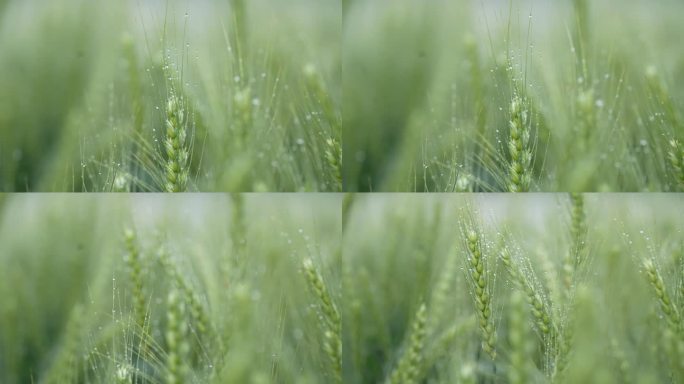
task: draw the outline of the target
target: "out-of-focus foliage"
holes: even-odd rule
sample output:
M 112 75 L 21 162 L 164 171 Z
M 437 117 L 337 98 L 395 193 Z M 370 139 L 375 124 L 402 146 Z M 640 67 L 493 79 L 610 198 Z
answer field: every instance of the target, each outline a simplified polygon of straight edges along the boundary
M 684 378 L 682 354 L 684 346 L 681 317 L 684 307 L 684 220 L 679 212 L 684 208 L 684 201 L 677 195 L 588 195 L 570 200 L 567 195 L 431 195 L 378 194 L 356 196 L 350 210 L 343 241 L 343 303 L 344 382 L 365 383 L 391 382 L 434 383 L 646 383 L 679 382 Z M 471 245 L 481 253 L 473 257 Z M 390 380 L 398 376 L 408 380 Z
M 177 196 L 61 195 L 20 195 L 4 196 L 0 211 L 0 383 L 171 383 L 308 383 L 331 382 L 335 375 L 320 341 L 324 336 L 316 294 L 309 288 L 302 266 L 305 259 L 322 279 L 334 304 L 340 302 L 340 195 L 311 195 L 304 198 L 292 195 L 191 195 Z
M 684 150 L 673 149 L 672 140 L 683 142 L 684 50 L 676 37 L 684 32 L 680 20 L 684 5 L 678 1 L 563 0 L 437 1 L 404 0 L 392 1 L 347 1 L 343 25 L 343 130 L 345 154 L 344 179 L 345 191 L 508 191 L 516 173 L 528 173 L 531 191 L 670 191 L 682 189 Z M 527 130 L 512 130 L 512 103 L 517 100 Z M 530 159 L 527 165 L 515 158 L 521 152 Z
M 187 139 L 189 190 L 226 191 L 336 191 L 341 189 L 340 49 L 341 5 L 335 2 L 297 0 L 286 3 L 272 0 L 242 1 L 145 1 L 32 0 L 2 2 L 0 10 L 0 191 L 163 191 L 169 154 L 166 145 L 168 100 L 176 98 L 183 111 Z

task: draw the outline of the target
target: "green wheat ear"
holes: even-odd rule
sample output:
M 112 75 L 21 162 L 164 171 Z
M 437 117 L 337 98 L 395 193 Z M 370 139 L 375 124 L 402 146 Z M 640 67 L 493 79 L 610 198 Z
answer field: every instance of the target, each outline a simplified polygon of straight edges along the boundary
M 130 278 L 132 286 L 132 292 L 135 317 L 138 327 L 142 330 L 141 335 L 147 334 L 147 310 L 146 297 L 144 292 L 142 266 L 136 235 L 131 229 L 124 230 L 124 237 L 127 254 L 126 260 L 128 265 Z
M 335 190 L 342 191 L 342 150 L 340 142 L 335 138 L 331 137 L 326 140 L 325 156 L 331 170 L 332 176 L 336 184 L 337 189 Z
M 510 302 L 511 306 L 509 314 L 509 327 L 508 338 L 511 349 L 509 358 L 510 360 L 510 365 L 508 373 L 509 382 L 512 384 L 524 384 L 530 382 L 530 365 L 532 350 L 531 338 L 529 326 L 529 317 L 525 307 L 525 297 L 522 292 L 515 289 L 511 295 Z
M 167 159 L 165 168 L 166 174 L 165 192 L 185 192 L 187 188 L 188 174 L 188 165 L 189 153 L 187 143 L 187 118 L 182 100 L 172 92 L 167 100 L 166 113 L 166 134 L 164 143 Z
M 532 160 L 532 153 L 530 147 L 530 141 L 531 129 L 529 111 L 529 107 L 525 99 L 518 96 L 514 95 L 511 102 L 510 109 L 509 134 L 508 148 L 511 161 L 509 168 L 509 181 L 508 188 L 509 192 L 528 192 L 531 181 L 531 172 L 530 168 Z
M 178 290 L 173 289 L 168 295 L 167 304 L 167 329 L 165 335 L 166 343 L 168 348 L 166 361 L 167 375 L 167 384 L 181 384 L 186 382 L 186 378 L 188 374 L 187 358 L 189 351 L 189 346 L 187 342 L 187 321 L 185 311 L 185 305 Z
M 483 340 L 482 347 L 492 360 L 496 360 L 496 340 L 497 336 L 493 319 L 491 296 L 492 289 L 482 252 L 481 239 L 480 235 L 475 230 L 471 229 L 466 232 L 466 244 L 468 252 L 467 259 L 467 272 L 470 278 L 475 300 L 476 309 L 479 319 L 479 326 Z
M 181 295 L 183 300 L 189 307 L 190 318 L 192 319 L 197 335 L 197 343 L 201 346 L 203 342 L 212 343 L 215 338 L 215 334 L 207 312 L 198 295 L 181 274 L 178 268 L 170 259 L 166 251 L 163 248 L 158 251 L 158 260 L 175 284 L 177 289 Z M 223 348 L 219 345 L 220 350 Z M 220 339 L 215 340 L 220 341 Z
M 48 384 L 56 384 L 78 382 L 80 369 L 83 362 L 79 353 L 81 338 L 82 327 L 85 319 L 85 315 L 84 307 L 80 304 L 76 304 L 72 310 L 65 329 L 61 346 L 45 376 L 44 382 Z
M 419 378 L 421 366 L 423 359 L 423 352 L 426 334 L 427 312 L 426 305 L 422 303 L 415 315 L 410 338 L 410 343 L 407 351 L 403 355 L 397 366 L 390 376 L 388 384 L 414 384 L 419 382 Z
M 335 191 L 342 191 L 342 163 L 341 130 L 341 119 L 335 111 L 333 102 L 325 86 L 320 74 L 312 64 L 308 64 L 304 68 L 303 72 L 308 86 L 314 97 L 321 106 L 326 120 L 330 122 L 331 126 L 331 131 L 325 141 L 325 149 L 324 153 L 332 179 L 335 183 Z
M 662 278 L 655 265 L 654 261 L 650 259 L 643 260 L 643 265 L 646 276 L 650 284 L 654 290 L 660 306 L 661 310 L 665 315 L 668 326 L 674 334 L 681 334 L 684 330 L 682 327 L 682 322 L 678 308 L 671 299 L 669 294 L 666 289 Z
M 555 330 L 548 304 L 547 304 L 537 288 L 512 259 L 510 252 L 506 247 L 501 250 L 500 258 L 509 274 L 512 281 L 525 295 L 532 314 L 534 322 L 541 335 L 542 340 L 548 343 L 552 342 L 555 337 Z
M 668 158 L 672 167 L 673 172 L 675 179 L 678 184 L 680 190 L 684 191 L 684 147 L 681 142 L 675 139 L 671 139 L 669 145 Z
M 564 258 L 562 269 L 563 282 L 565 291 L 566 298 L 570 300 L 572 293 L 573 287 L 575 283 L 575 272 L 582 262 L 584 258 L 584 251 L 586 244 L 587 226 L 584 205 L 584 198 L 582 194 L 578 193 L 571 193 L 570 196 L 571 207 L 570 211 L 571 219 L 570 229 L 571 243 L 571 248 Z
M 307 258 L 301 263 L 309 285 L 311 289 L 317 297 L 319 309 L 322 313 L 324 319 L 322 326 L 324 337 L 324 349 L 328 357 L 333 370 L 334 382 L 342 383 L 342 350 L 341 327 L 341 319 L 337 307 L 333 301 L 328 289 L 324 282 L 322 277 L 316 268 L 315 268 L 311 259 Z

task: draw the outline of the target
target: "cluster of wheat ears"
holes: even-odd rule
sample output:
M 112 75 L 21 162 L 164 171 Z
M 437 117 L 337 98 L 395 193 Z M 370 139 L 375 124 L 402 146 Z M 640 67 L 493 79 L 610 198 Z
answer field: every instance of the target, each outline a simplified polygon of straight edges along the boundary
M 164 202 L 163 206 L 180 205 L 180 210 L 163 213 L 155 226 L 138 229 L 111 217 L 127 205 L 108 196 L 90 200 L 64 228 L 53 224 L 66 222 L 62 215 L 83 203 L 81 198 L 43 200 L 27 219 L 16 216 L 30 197 L 5 201 L 2 228 L 3 293 L 17 292 L 2 303 L 3 338 L 0 346 L 3 381 L 10 382 L 29 380 L 48 383 L 112 382 L 125 383 L 275 382 L 506 383 L 602 381 L 610 383 L 679 381 L 684 373 L 682 358 L 684 351 L 684 258 L 680 217 L 665 209 L 682 206 L 675 195 L 660 202 L 642 195 L 605 197 L 601 195 L 499 196 L 432 195 L 426 196 L 348 195 L 343 202 L 340 195 L 312 208 L 317 224 L 292 232 L 292 226 L 301 227 L 306 221 L 273 221 L 269 211 L 258 212 L 264 204 L 287 206 L 286 197 L 232 195 L 227 216 L 223 196 L 213 196 L 209 207 L 214 228 L 189 231 L 186 224 L 172 224 L 191 203 L 183 198 Z M 51 240 L 52 254 L 44 246 L 10 238 L 10 224 L 17 230 L 43 231 Z M 20 283 L 20 269 L 39 277 L 70 270 L 47 284 L 50 290 L 35 297 L 32 283 Z M 641 216 L 624 215 L 619 210 L 639 202 L 647 209 Z M 533 206 L 542 206 L 543 231 L 531 224 Z M 499 200 L 520 210 L 495 208 L 496 220 L 483 213 Z M 96 256 L 73 255 L 73 243 Z M 20 314 L 22 301 L 29 312 L 25 325 Z M 312 238 L 320 224 L 329 230 Z M 98 240 L 104 233 L 111 237 L 106 243 Z M 105 211 L 93 217 L 93 208 Z M 652 222 L 644 234 L 643 222 Z M 25 252 L 36 252 L 25 261 Z M 281 239 L 268 238 L 275 231 Z
M 346 235 L 344 275 L 344 343 L 349 382 L 430 383 L 468 383 L 677 382 L 682 379 L 684 343 L 681 314 L 684 302 L 684 270 L 680 218 L 662 218 L 663 207 L 644 197 L 591 196 L 589 208 L 583 195 L 550 196 L 552 203 L 527 198 L 499 197 L 520 208 L 506 210 L 501 221 L 487 217 L 488 205 L 497 204 L 495 197 L 435 197 L 419 199 L 406 197 L 390 202 L 371 197 L 362 198 L 352 224 L 363 227 Z M 649 213 L 641 219 L 652 223 L 645 232 L 637 221 L 606 211 L 589 216 L 587 209 L 599 204 L 611 204 L 622 199 L 621 204 L 643 204 Z M 536 203 L 544 207 L 544 230 L 537 230 L 518 214 L 530 210 Z M 361 212 L 373 203 L 386 207 L 379 221 Z M 682 208 L 675 195 L 667 203 Z M 381 233 L 386 243 L 373 244 Z M 371 252 L 376 260 L 366 257 Z
M 664 2 L 654 10 L 641 0 L 618 4 L 611 1 L 567 0 L 552 5 L 539 1 L 508 1 L 492 4 L 473 2 L 422 2 L 402 0 L 392 3 L 352 1 L 345 15 L 343 73 L 344 148 L 354 156 L 343 168 L 346 191 L 418 192 L 565 191 L 681 191 L 682 140 L 681 75 L 682 49 L 666 50 L 667 39 L 653 38 L 680 28 L 666 13 L 682 11 L 674 2 Z M 659 20 L 633 16 L 650 11 Z M 372 49 L 382 54 L 368 55 Z
M 227 201 L 226 196 L 161 198 L 67 197 L 12 197 L 2 201 L 0 261 L 2 273 L 0 372 L 3 382 L 87 383 L 233 383 L 320 382 L 455 383 L 677 382 L 682 379 L 684 279 L 681 202 L 676 196 L 653 199 L 645 195 L 362 195 L 330 196 L 316 202 L 310 197 L 235 194 Z M 151 203 L 158 214 L 129 215 L 129 209 Z M 42 233 L 48 241 L 28 242 L 16 233 Z M 524 217 L 519 214 L 537 209 L 537 214 Z M 204 225 L 192 229 L 191 223 L 199 219 Z M 188 216 L 188 206 L 200 213 Z
M 73 197 L 62 195 L 50 199 L 27 196 L 12 196 L 3 205 L 0 259 L 3 295 L 16 294 L 1 304 L 0 381 L 7 383 L 195 383 L 342 382 L 342 331 L 339 284 L 339 216 L 334 197 L 304 198 L 233 195 L 229 200 L 223 195 L 166 200 L 158 198 Z M 39 230 L 51 244 L 12 239 L 13 232 Z M 211 221 L 213 229 L 193 229 L 187 223 L 196 219 Z M 167 212 L 136 214 L 134 207 L 142 208 L 151 203 Z M 37 216 L 25 210 L 27 206 L 41 207 Z M 186 208 L 192 206 L 196 213 L 187 214 Z M 70 220 L 63 216 L 71 211 Z

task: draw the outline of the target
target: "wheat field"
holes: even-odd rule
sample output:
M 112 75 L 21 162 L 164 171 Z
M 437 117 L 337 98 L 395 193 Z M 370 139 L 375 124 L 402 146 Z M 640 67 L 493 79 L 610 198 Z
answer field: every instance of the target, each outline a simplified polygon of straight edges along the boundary
M 340 375 L 341 342 L 340 330 L 331 328 L 319 319 L 328 315 L 320 293 L 325 292 L 330 307 L 340 304 L 340 196 L 333 194 L 312 196 L 260 194 L 255 195 L 191 194 L 181 196 L 143 195 L 55 195 L 2 195 L 0 202 L 0 379 L 1 383 L 334 383 Z M 319 341 L 325 337 L 331 339 L 328 348 Z
M 681 1 L 605 0 L 568 0 L 422 1 L 416 0 L 376 1 L 350 0 L 345 10 L 342 37 L 344 150 L 347 154 L 344 169 L 344 191 L 431 192 L 494 192 L 498 191 L 581 192 L 682 191 L 684 50 L 676 37 L 682 34 L 681 16 L 684 6 Z
M 463 195 L 358 194 L 354 195 L 227 194 L 55 196 L 4 195 L 0 202 L 0 283 L 0 380 L 4 383 L 572 383 L 677 383 L 683 377 L 684 246 L 681 196 L 634 194 L 497 194 Z
M 618 194 L 529 194 L 524 196 L 508 194 L 427 194 L 357 194 L 348 209 L 343 244 L 343 360 L 345 382 L 354 383 L 677 383 L 684 379 L 684 340 L 681 315 L 684 310 L 684 222 L 681 214 L 684 202 L 680 195 Z
M 341 5 L 333 1 L 293 0 L 286 3 L 274 0 L 245 1 L 185 0 L 116 1 L 66 0 L 0 1 L 0 117 L 0 191 L 110 192 L 167 191 L 254 192 L 341 191 L 341 137 L 339 40 Z

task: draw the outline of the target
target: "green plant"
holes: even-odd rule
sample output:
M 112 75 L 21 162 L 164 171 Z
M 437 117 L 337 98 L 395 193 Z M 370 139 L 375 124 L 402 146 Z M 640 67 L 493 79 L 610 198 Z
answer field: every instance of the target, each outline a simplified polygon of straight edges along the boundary
M 427 310 L 425 304 L 421 304 L 415 316 L 409 341 L 407 348 L 404 352 L 396 367 L 390 375 L 387 382 L 393 384 L 411 384 L 419 382 L 421 363 L 423 355 L 426 321 L 426 314 Z
M 675 40 L 661 37 L 681 28 L 674 14 L 682 11 L 682 4 L 668 0 L 655 7 L 642 0 L 627 0 L 618 9 L 611 0 L 557 2 L 543 7 L 526 7 L 523 1 L 516 0 L 483 6 L 464 1 L 426 3 L 415 0 L 403 0 L 392 2 L 353 2 L 346 7 L 343 26 L 344 68 L 344 150 L 352 155 L 343 166 L 345 190 L 401 192 L 501 191 L 590 192 L 617 191 L 672 191 L 678 189 L 677 167 L 672 165 L 668 140 L 681 140 L 683 78 L 680 63 L 683 56 Z M 637 17 L 647 13 L 655 19 Z
M 528 323 L 528 315 L 525 310 L 524 301 L 525 296 L 519 291 L 514 291 L 511 296 L 510 301 L 511 308 L 509 315 L 509 324 L 510 328 L 508 336 L 511 349 L 510 356 L 510 365 L 508 373 L 508 379 L 511 384 L 519 383 L 520 384 L 530 382 L 530 376 L 531 368 L 529 363 L 532 355 Z
M 189 348 L 187 341 L 187 326 L 184 303 L 181 300 L 177 291 L 173 290 L 168 295 L 167 303 L 168 307 L 167 314 L 167 330 L 165 335 L 168 352 L 166 364 L 167 373 L 166 382 L 170 384 L 182 383 L 186 382 L 189 369 L 187 365 L 187 356 Z
M 342 356 L 341 341 L 329 332 L 340 332 L 341 322 L 332 331 L 319 315 L 320 299 L 309 291 L 307 279 L 293 279 L 302 268 L 304 254 L 316 258 L 318 277 L 325 276 L 325 289 L 330 298 L 336 298 L 339 275 L 337 267 L 341 227 L 339 219 L 341 196 L 241 195 L 243 216 L 242 250 L 232 248 L 227 237 L 235 208 L 229 197 L 222 195 L 155 196 L 98 194 L 76 196 L 67 194 L 47 195 L 19 194 L 8 196 L 0 220 L 0 294 L 9 298 L 0 303 L 0 382 L 11 384 L 35 381 L 49 383 L 248 383 L 331 382 L 340 373 L 329 356 Z M 321 349 L 320 339 L 325 338 L 330 348 Z M 123 239 L 113 234 L 125 229 Z M 28 242 L 31 233 L 42 233 Z
M 684 148 L 678 140 L 674 139 L 669 141 L 670 149 L 668 153 L 668 158 L 671 164 L 675 177 L 680 189 L 684 190 Z
M 509 181 L 508 190 L 511 192 L 527 192 L 531 181 L 530 168 L 532 160 L 532 153 L 530 149 L 530 123 L 528 114 L 529 112 L 524 100 L 517 95 L 513 97 L 510 108 L 510 122 L 509 126 L 510 138 L 508 144 L 508 148 L 511 159 L 511 163 L 509 167 Z
M 0 191 L 17 191 L 180 192 L 189 191 L 340 191 L 342 166 L 339 49 L 339 4 L 307 0 L 254 2 L 234 1 L 199 5 L 175 0 L 148 6 L 143 12 L 128 12 L 136 5 L 122 2 L 98 5 L 79 0 L 58 0 L 46 8 L 31 3 L 0 7 L 1 19 L 11 21 L 0 34 L 0 49 L 7 54 L 0 59 L 0 68 L 5 74 L 0 82 L 2 98 L 7 100 L 0 111 Z M 27 13 L 32 13 L 32 24 L 20 22 Z M 41 100 L 41 109 L 25 100 Z
M 341 358 L 342 352 L 341 329 L 341 320 L 337 307 L 333 302 L 327 287 L 325 285 L 322 278 L 318 272 L 314 267 L 311 259 L 305 259 L 303 263 L 303 269 L 310 287 L 317 297 L 319 303 L 318 305 L 323 316 L 323 321 L 322 328 L 325 341 L 324 345 L 324 349 L 329 358 L 333 373 L 333 377 L 336 382 L 341 382 L 341 375 L 342 369 Z
M 166 177 L 165 192 L 182 192 L 186 191 L 188 179 L 188 167 L 189 153 L 186 142 L 188 134 L 188 122 L 182 100 L 172 93 L 169 98 L 166 108 L 166 136 L 164 144 L 167 158 L 166 168 Z
M 340 308 L 343 320 L 343 378 L 350 382 L 391 382 L 468 383 L 487 382 L 516 383 L 604 382 L 608 383 L 678 381 L 682 378 L 681 297 L 682 228 L 681 199 L 676 195 L 621 194 L 491 195 L 434 194 L 430 195 L 355 194 L 344 232 L 344 294 Z M 424 325 L 418 320 L 424 310 Z M 566 273 L 569 262 L 573 273 Z M 496 351 L 495 360 L 488 351 Z
M 655 292 L 661 310 L 665 315 L 668 326 L 675 335 L 678 335 L 682 333 L 682 322 L 679 310 L 675 304 L 671 299 L 669 294 L 666 289 L 664 283 L 660 274 L 656 268 L 653 260 L 647 259 L 643 261 L 643 267 L 649 282 Z
M 126 259 L 130 273 L 130 279 L 132 287 L 132 298 L 134 302 L 134 311 L 137 325 L 142 330 L 141 334 L 145 335 L 148 323 L 147 314 L 148 309 L 146 295 L 143 288 L 143 277 L 142 264 L 135 234 L 132 230 L 128 229 L 124 231 L 124 238 L 127 252 Z
M 485 268 L 486 262 L 482 252 L 481 239 L 476 230 L 468 229 L 466 235 L 466 239 L 468 252 L 467 261 L 467 270 L 472 284 L 472 288 L 475 301 L 475 305 L 479 318 L 479 325 L 482 335 L 482 349 L 494 360 L 496 357 L 496 332 L 493 317 L 492 305 L 491 301 L 493 288 L 491 287 L 488 274 L 489 270 Z

